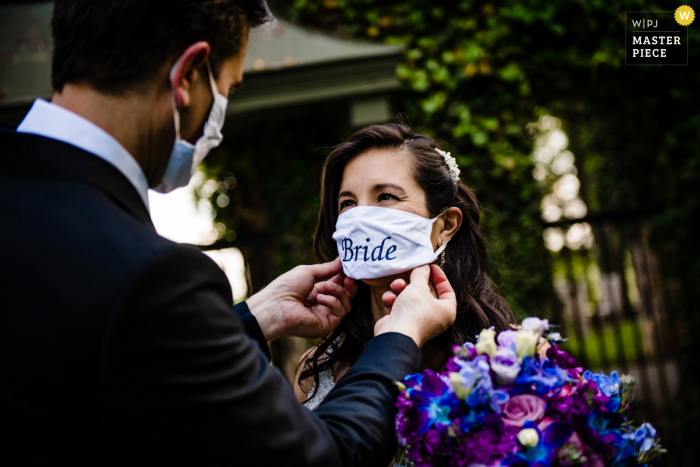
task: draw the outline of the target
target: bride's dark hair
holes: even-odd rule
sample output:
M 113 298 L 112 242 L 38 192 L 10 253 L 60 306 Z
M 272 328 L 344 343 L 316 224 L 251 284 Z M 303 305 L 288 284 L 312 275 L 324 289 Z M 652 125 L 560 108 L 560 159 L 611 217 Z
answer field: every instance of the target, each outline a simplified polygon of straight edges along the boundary
M 327 158 L 323 168 L 320 212 L 314 240 L 314 252 L 320 261 L 330 261 L 338 256 L 336 244 L 332 237 L 338 215 L 338 196 L 345 167 L 352 159 L 372 149 L 394 149 L 410 156 L 413 162 L 413 174 L 416 181 L 425 192 L 427 207 L 431 217 L 435 217 L 448 208 L 457 207 L 462 211 L 463 222 L 461 227 L 450 241 L 446 250 L 444 271 L 456 293 L 458 303 L 456 321 L 447 330 L 427 343 L 423 348 L 425 366 L 437 371 L 442 368 L 451 354 L 452 346 L 472 341 L 482 329 L 494 326 L 497 331 L 509 329 L 515 318 L 507 303 L 488 276 L 489 264 L 487 242 L 479 226 L 480 206 L 473 191 L 459 181 L 455 181 L 450 173 L 444 157 L 434 149 L 440 147 L 435 140 L 425 135 L 416 133 L 407 125 L 400 122 L 369 126 L 357 131 L 345 142 L 336 147 Z M 313 377 L 316 389 L 309 399 L 315 395 L 319 385 L 319 374 L 337 363 L 353 364 L 374 334 L 369 289 L 367 285 L 358 280 L 358 291 L 351 303 L 352 308 L 332 334 L 321 340 L 304 361 L 298 384 Z

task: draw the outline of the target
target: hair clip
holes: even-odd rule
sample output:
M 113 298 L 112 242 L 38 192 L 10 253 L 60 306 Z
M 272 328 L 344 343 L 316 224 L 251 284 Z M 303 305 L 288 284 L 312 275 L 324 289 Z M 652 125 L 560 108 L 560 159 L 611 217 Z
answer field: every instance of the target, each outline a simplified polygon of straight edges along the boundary
M 460 169 L 459 169 L 455 158 L 451 156 L 451 153 L 443 151 L 437 148 L 434 148 L 437 152 L 443 156 L 447 165 L 449 169 L 450 173 L 455 181 L 459 181 Z

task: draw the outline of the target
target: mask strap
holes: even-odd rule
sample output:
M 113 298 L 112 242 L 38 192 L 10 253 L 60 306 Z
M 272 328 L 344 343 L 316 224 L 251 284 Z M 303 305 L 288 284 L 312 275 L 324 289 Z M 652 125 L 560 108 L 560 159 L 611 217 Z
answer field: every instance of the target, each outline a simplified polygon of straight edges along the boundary
M 434 254 L 437 256 L 439 256 L 446 248 L 446 247 L 450 240 L 447 240 L 436 250 Z
M 176 101 L 174 90 L 171 92 L 171 96 L 173 107 L 173 115 L 176 134 L 176 140 L 181 140 L 180 129 L 180 117 Z M 217 89 L 215 80 L 213 78 L 213 73 L 209 62 L 207 58 L 206 63 L 211 90 L 214 98 L 219 94 Z M 181 56 L 173 66 L 170 73 L 170 77 L 171 81 L 176 69 L 182 58 Z
M 430 218 L 431 223 L 435 223 L 437 220 L 438 219 L 448 211 L 448 209 L 446 209 L 437 216 L 431 219 Z
M 449 240 L 447 240 L 435 251 L 435 255 L 437 256 L 444 251 L 446 247 Z M 437 216 L 435 218 L 431 219 L 432 223 L 436 222 L 441 216 L 445 214 L 448 210 L 447 209 L 441 213 Z
M 176 134 L 176 141 L 177 141 L 181 140 L 180 133 L 180 117 L 175 98 L 174 94 L 173 92 L 171 98 L 172 96 L 173 109 L 174 113 L 173 114 L 175 128 Z
M 216 98 L 216 96 L 220 94 L 217 88 L 216 83 L 213 77 L 213 73 L 209 62 L 207 58 L 206 63 L 207 68 L 208 72 L 208 75 L 212 92 L 214 98 Z
M 176 141 L 181 140 L 180 131 L 180 117 L 176 101 L 174 89 L 171 92 L 171 96 L 173 107 L 173 115 L 176 134 Z M 177 67 L 182 59 L 182 57 L 180 57 L 173 66 L 169 76 L 172 84 L 172 79 L 175 73 Z

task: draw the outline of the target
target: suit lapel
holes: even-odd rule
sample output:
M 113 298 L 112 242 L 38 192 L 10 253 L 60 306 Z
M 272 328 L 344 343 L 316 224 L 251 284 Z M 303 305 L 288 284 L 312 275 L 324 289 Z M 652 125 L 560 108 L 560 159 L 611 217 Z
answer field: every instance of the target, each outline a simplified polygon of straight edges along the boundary
M 63 142 L 32 134 L 17 133 L 5 126 L 0 126 L 0 174 L 17 175 L 33 179 L 73 181 L 89 185 L 105 193 L 116 204 L 143 223 L 153 227 L 150 215 L 137 190 L 119 170 L 108 162 L 93 154 Z

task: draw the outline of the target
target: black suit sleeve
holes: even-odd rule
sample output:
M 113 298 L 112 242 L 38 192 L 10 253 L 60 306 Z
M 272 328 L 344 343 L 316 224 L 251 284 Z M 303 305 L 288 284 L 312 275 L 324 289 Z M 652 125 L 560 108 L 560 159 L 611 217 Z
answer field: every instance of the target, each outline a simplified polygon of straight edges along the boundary
M 386 466 L 394 453 L 396 446 L 393 424 L 396 391 L 391 382 L 421 369 L 421 352 L 411 339 L 399 334 L 388 334 L 372 339 L 362 355 L 320 407 L 313 413 L 296 401 L 292 389 L 279 371 L 271 367 L 247 335 L 232 309 L 230 288 L 224 274 L 209 258 L 194 250 L 176 247 L 153 260 L 135 280 L 106 344 L 108 349 L 104 364 L 105 398 L 99 428 L 121 462 L 161 465 L 313 466 Z
M 243 301 L 234 306 L 235 313 L 239 320 L 240 320 L 246 334 L 257 343 L 260 349 L 267 359 L 269 361 L 271 361 L 271 354 L 263 333 L 256 318 L 254 316 L 250 311 L 247 303 Z

